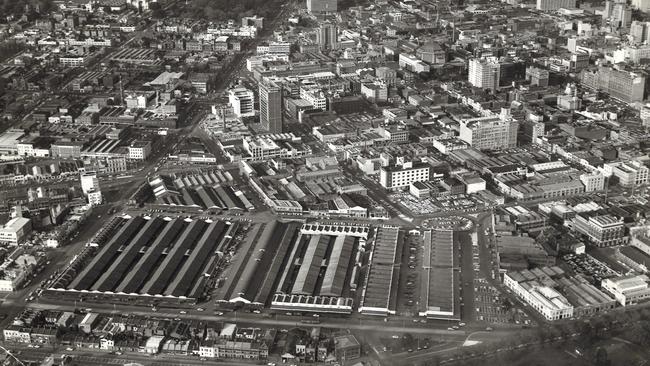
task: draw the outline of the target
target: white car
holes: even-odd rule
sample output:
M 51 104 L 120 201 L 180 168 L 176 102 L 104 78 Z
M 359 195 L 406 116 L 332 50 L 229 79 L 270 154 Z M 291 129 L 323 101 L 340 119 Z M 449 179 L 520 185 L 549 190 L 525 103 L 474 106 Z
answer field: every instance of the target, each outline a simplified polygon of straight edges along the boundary
M 181 312 L 180 310 L 180 314 L 187 314 L 187 311 L 182 310 Z

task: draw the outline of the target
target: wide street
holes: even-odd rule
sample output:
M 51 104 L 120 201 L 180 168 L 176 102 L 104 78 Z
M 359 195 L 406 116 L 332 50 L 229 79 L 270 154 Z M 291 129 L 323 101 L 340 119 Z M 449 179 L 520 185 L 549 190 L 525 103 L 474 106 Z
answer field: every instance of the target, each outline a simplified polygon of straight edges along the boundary
M 226 313 L 222 316 L 218 316 L 206 311 L 202 312 L 194 310 L 181 310 L 187 313 L 182 315 L 177 309 L 159 309 L 155 312 L 149 308 L 137 306 L 104 304 L 84 302 L 85 303 L 77 303 L 76 310 L 87 308 L 96 313 L 109 314 L 128 314 L 134 316 L 191 320 L 236 322 L 237 324 L 250 325 L 263 325 L 288 328 L 300 326 L 307 327 L 314 326 L 303 322 L 301 316 L 288 316 L 283 314 L 263 315 L 239 311 Z M 437 335 L 442 336 L 446 339 L 453 339 L 458 340 L 463 339 L 478 328 L 469 328 L 465 330 L 448 330 L 442 327 L 446 321 L 432 322 L 426 324 L 412 323 L 410 318 L 390 318 L 389 322 L 384 322 L 382 318 L 374 318 L 359 316 L 354 314 L 346 317 L 332 317 L 322 315 L 317 326 L 327 328 L 382 332 L 388 334 L 410 333 L 419 334 Z M 64 302 L 59 302 L 49 299 L 29 304 L 29 308 L 41 310 L 52 309 L 50 310 L 75 311 L 75 305 Z

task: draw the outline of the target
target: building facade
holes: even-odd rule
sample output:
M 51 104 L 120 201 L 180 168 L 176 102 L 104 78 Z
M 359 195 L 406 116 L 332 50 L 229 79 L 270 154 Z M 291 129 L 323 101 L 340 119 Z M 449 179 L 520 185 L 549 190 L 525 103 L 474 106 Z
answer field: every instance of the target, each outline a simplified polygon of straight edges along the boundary
M 20 217 L 16 217 L 8 221 L 0 230 L 0 242 L 5 243 L 12 245 L 17 245 L 23 242 L 28 236 L 32 232 L 32 227 L 31 220 L 27 218 Z
M 337 11 L 337 0 L 307 0 L 306 3 L 308 12 L 313 14 L 336 13 Z
M 650 299 L 650 288 L 648 285 L 649 278 L 645 275 L 632 275 L 630 276 L 624 276 L 616 278 L 612 278 L 604 279 L 601 284 L 602 288 L 613 296 L 621 306 L 634 305 L 640 301 Z
M 259 84 L 260 106 L 260 123 L 265 130 L 271 133 L 281 133 L 283 128 L 282 123 L 283 119 L 282 112 L 282 90 L 280 86 L 273 81 L 269 80 L 264 80 Z
M 235 115 L 239 117 L 247 117 L 255 115 L 254 102 L 254 92 L 244 87 L 237 87 L 230 90 L 229 93 L 229 102 L 232 108 Z
M 400 189 L 409 187 L 411 183 L 418 182 L 429 181 L 431 168 L 427 163 L 414 163 L 410 162 L 400 165 L 386 166 L 381 168 L 380 173 L 380 184 L 387 189 Z
M 322 49 L 330 50 L 334 50 L 338 48 L 338 28 L 336 24 L 329 22 L 324 22 L 319 26 L 317 34 L 317 41 L 321 48 Z
M 594 172 L 596 173 L 592 173 L 584 174 L 580 175 L 580 180 L 585 187 L 585 192 L 590 192 L 603 190 L 605 186 L 605 179 L 604 175 L 598 172 Z
M 469 65 L 468 80 L 470 84 L 478 88 L 489 89 L 494 91 L 499 88 L 500 78 L 500 64 L 497 58 L 491 57 L 486 58 L 476 58 L 469 61 Z
M 99 190 L 99 181 L 96 172 L 87 172 L 82 174 L 81 174 L 80 178 L 81 182 L 81 186 L 83 193 L 87 195 L 90 192 Z
M 554 11 L 562 8 L 567 9 L 576 9 L 576 0 L 537 0 L 536 5 L 536 10 L 549 11 Z
M 516 147 L 517 141 L 518 123 L 510 118 L 490 117 L 481 117 L 462 120 L 460 126 L 460 138 L 471 146 L 481 150 L 487 150 L 502 149 Z
M 590 243 L 599 247 L 605 247 L 623 244 L 628 240 L 624 235 L 625 231 L 624 223 L 622 219 L 618 219 L 610 215 L 593 216 L 588 218 L 582 215 L 577 215 L 573 220 L 574 229 L 578 232 L 586 236 Z
M 621 187 L 630 188 L 647 183 L 648 183 L 650 169 L 640 162 L 636 161 L 630 161 L 628 162 L 618 162 L 606 164 L 603 168 L 606 176 L 613 176 L 617 178 Z
M 537 281 L 525 281 L 525 278 L 517 278 L 518 272 L 506 273 L 504 276 L 504 285 L 512 290 L 513 292 L 541 314 L 548 320 L 555 320 L 571 318 L 573 315 L 574 308 L 564 296 L 554 289 Z
M 645 87 L 645 76 L 637 73 L 612 68 L 612 67 L 601 66 L 595 70 L 583 70 L 581 74 L 582 85 L 588 88 L 596 90 L 600 90 L 608 94 L 612 97 L 628 103 L 639 102 L 643 100 Z

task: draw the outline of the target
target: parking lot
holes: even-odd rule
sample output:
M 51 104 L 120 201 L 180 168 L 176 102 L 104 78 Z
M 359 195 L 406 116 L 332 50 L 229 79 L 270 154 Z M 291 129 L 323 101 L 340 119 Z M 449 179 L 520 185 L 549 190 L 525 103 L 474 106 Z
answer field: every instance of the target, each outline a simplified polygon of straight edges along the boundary
M 573 272 L 583 274 L 589 277 L 592 277 L 596 283 L 600 283 L 604 279 L 621 275 L 615 271 L 606 264 L 585 253 L 586 254 L 568 254 L 563 256 L 562 259 L 564 262 Z
M 454 230 L 463 231 L 470 230 L 473 226 L 473 222 L 467 218 L 455 216 L 446 216 L 446 217 L 427 219 L 422 222 L 422 227 L 426 228 L 437 229 L 450 229 Z
M 471 210 L 481 206 L 482 202 L 471 196 L 463 194 L 454 195 L 446 197 L 430 198 L 417 198 L 406 192 L 397 192 L 389 195 L 391 200 L 400 204 L 416 215 L 421 215 L 430 214 L 442 211 L 453 210 L 462 210 L 466 209 Z
M 380 338 L 379 340 L 382 346 L 381 351 L 396 354 L 406 352 L 413 352 L 413 351 L 426 349 L 441 343 L 428 337 L 423 337 L 413 336 L 409 334 L 405 334 L 403 335 L 395 335 L 390 338 Z
M 474 296 L 475 294 L 474 304 L 476 312 L 476 320 L 485 322 L 491 324 L 516 324 L 527 325 L 531 323 L 527 315 L 522 311 L 518 309 L 506 298 L 500 295 L 499 291 L 482 278 L 478 278 L 474 280 Z

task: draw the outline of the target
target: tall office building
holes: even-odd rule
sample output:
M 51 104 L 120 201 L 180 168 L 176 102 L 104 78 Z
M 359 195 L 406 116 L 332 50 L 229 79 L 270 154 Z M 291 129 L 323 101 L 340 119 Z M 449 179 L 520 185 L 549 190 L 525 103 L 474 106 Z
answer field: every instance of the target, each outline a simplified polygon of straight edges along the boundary
M 548 11 L 554 11 L 562 8 L 567 9 L 576 9 L 576 0 L 537 0 L 537 4 L 536 6 L 537 10 Z
M 307 0 L 307 8 L 310 13 L 314 14 L 333 13 L 337 13 L 337 0 Z
M 156 4 L 157 0 L 126 0 L 126 4 L 129 6 L 133 7 L 140 11 L 146 11 L 150 9 L 150 4 L 155 2 Z
M 96 172 L 87 172 L 82 174 L 81 174 L 80 178 L 82 191 L 86 196 L 91 192 L 95 191 L 99 191 L 99 183 Z
M 613 5 L 611 14 L 609 18 L 610 24 L 616 28 L 627 28 L 631 24 L 632 18 L 631 10 L 625 2 L 618 2 Z
M 317 37 L 317 41 L 321 48 L 322 49 L 334 50 L 338 48 L 338 29 L 335 23 L 328 22 L 322 23 L 318 29 Z
M 643 12 L 647 12 L 650 11 L 650 0 L 632 0 L 631 5 L 636 8 Z
M 642 101 L 644 97 L 645 83 L 645 76 L 636 73 L 604 66 L 600 66 L 597 70 L 583 70 L 581 74 L 582 85 L 588 88 L 602 91 L 617 99 L 630 103 Z
M 640 117 L 642 121 L 642 125 L 647 129 L 650 128 L 650 105 L 646 104 L 642 108 L 640 112 Z
M 278 84 L 273 81 L 268 79 L 265 79 L 260 82 L 259 88 L 260 110 L 260 122 L 263 128 L 270 133 L 282 133 L 282 89 Z
M 630 33 L 629 33 L 633 40 L 633 43 L 637 44 L 641 44 L 645 42 L 648 38 L 648 33 L 649 29 L 648 27 L 649 23 L 637 21 L 632 21 L 630 28 Z
M 533 86 L 548 87 L 549 79 L 549 71 L 544 69 L 533 66 L 526 67 L 526 74 L 525 76 L 526 80 L 530 81 L 530 85 Z
M 488 58 L 472 59 L 469 63 L 469 68 L 468 79 L 469 83 L 476 87 L 486 89 L 497 90 L 500 82 L 500 65 L 499 60 L 493 57 Z
M 631 24 L 631 9 L 627 5 L 625 0 L 607 0 L 605 3 L 605 7 L 602 13 L 602 17 L 604 21 L 608 21 L 613 27 L 617 28 L 625 28 Z

